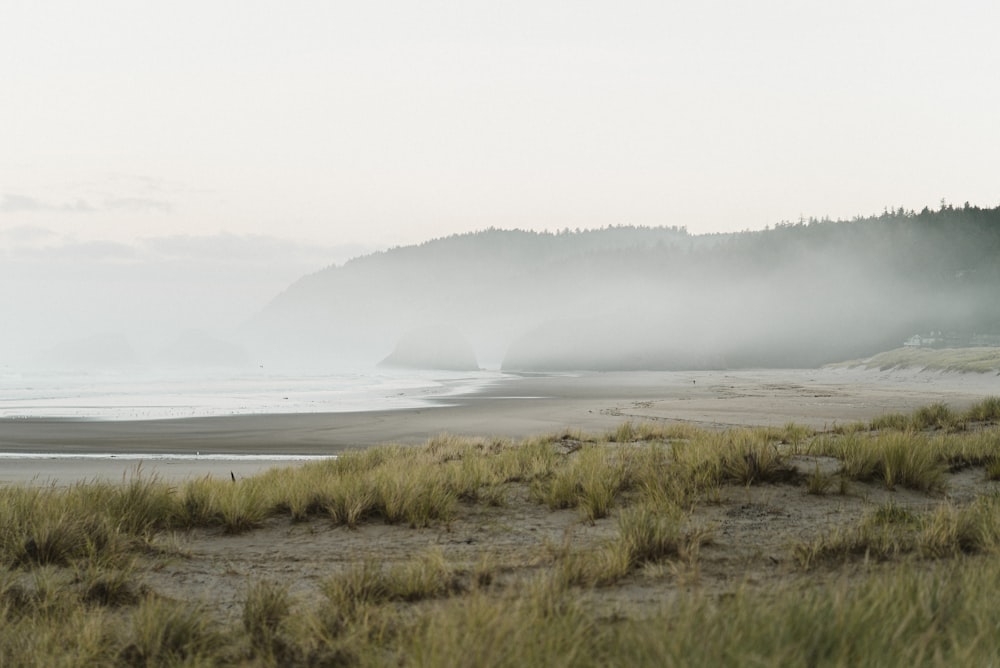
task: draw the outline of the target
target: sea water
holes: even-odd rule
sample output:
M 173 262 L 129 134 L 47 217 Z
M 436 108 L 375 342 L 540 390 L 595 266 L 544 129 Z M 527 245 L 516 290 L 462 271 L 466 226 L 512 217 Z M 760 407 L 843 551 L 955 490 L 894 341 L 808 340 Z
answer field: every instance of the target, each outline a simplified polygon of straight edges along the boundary
M 500 380 L 503 375 L 496 371 L 457 372 L 376 369 L 343 373 L 285 375 L 261 372 L 215 373 L 146 372 L 142 373 L 98 372 L 85 374 L 45 373 L 0 373 L 0 418 L 45 418 L 131 420 L 186 418 L 253 414 L 347 412 L 399 409 L 448 404 L 449 397 L 473 392 Z

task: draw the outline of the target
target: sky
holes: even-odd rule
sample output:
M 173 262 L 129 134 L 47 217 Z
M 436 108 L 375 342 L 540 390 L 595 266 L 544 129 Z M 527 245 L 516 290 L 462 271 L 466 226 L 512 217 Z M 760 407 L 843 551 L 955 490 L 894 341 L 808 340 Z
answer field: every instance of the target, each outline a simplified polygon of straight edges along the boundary
M 155 325 L 149 294 L 162 295 L 198 327 L 237 321 L 300 276 L 365 252 L 493 226 L 545 230 L 627 224 L 686 226 L 692 234 L 756 229 L 805 216 L 843 218 L 948 202 L 998 206 L 1000 51 L 995 39 L 1000 4 L 988 0 L 908 1 L 604 2 L 585 0 L 480 1 L 180 0 L 159 3 L 105 0 L 3 0 L 0 17 L 0 309 L 23 318 L 20 339 L 37 339 L 27 325 L 56 323 L 57 316 L 119 299 Z M 70 330 L 95 329 L 80 315 Z

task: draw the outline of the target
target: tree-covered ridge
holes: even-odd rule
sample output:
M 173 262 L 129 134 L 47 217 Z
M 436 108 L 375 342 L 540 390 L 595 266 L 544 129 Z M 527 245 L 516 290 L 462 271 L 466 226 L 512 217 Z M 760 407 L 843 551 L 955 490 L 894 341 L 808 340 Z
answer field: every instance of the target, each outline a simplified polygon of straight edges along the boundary
M 691 235 L 684 226 L 659 227 L 616 225 L 598 229 L 549 232 L 494 228 L 433 239 L 416 245 L 401 246 L 350 260 L 344 267 L 416 264 L 427 269 L 486 262 L 490 267 L 516 269 L 585 257 L 630 258 L 645 265 L 669 260 L 689 265 L 705 263 L 751 270 L 762 270 L 787 263 L 809 253 L 840 254 L 855 265 L 882 267 L 928 281 L 995 280 L 1000 274 L 1000 207 L 986 209 L 967 204 L 959 209 L 947 204 L 938 210 L 887 210 L 880 215 L 841 220 L 811 218 L 781 223 L 765 230 L 718 234 Z
M 934 212 L 926 207 L 919 213 L 902 209 L 884 212 L 880 215 L 844 221 L 836 221 L 811 219 L 794 223 L 782 223 L 769 230 L 743 233 L 734 236 L 725 247 L 728 253 L 758 261 L 818 249 L 823 249 L 842 253 L 847 257 L 854 256 L 859 262 L 886 265 L 895 271 L 930 280 L 973 280 L 977 278 L 997 279 L 1000 254 L 1000 208 L 984 209 L 967 204 L 960 209 L 946 204 Z
M 382 359 L 406 331 L 430 325 L 450 325 L 462 331 L 477 349 L 519 368 L 672 368 L 682 366 L 810 365 L 864 355 L 897 346 L 909 335 L 930 330 L 1000 331 L 1000 301 L 994 297 L 1000 282 L 1000 210 L 967 206 L 918 212 L 897 210 L 846 221 L 808 219 L 763 230 L 693 236 L 683 227 L 610 226 L 604 229 L 552 232 L 492 229 L 446 237 L 364 256 L 303 278 L 278 297 L 254 324 L 260 342 L 282 341 L 292 349 Z

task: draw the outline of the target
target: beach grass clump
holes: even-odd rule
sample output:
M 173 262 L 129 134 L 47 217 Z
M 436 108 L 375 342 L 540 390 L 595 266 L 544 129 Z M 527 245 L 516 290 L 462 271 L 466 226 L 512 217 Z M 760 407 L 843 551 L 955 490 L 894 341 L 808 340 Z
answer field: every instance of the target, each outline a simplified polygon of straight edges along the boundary
M 187 528 L 202 526 L 211 526 L 219 521 L 218 503 L 216 499 L 218 491 L 216 482 L 207 477 L 190 480 L 185 483 L 181 489 L 179 507 L 175 520 L 178 525 Z
M 125 665 L 155 666 L 164 665 L 206 665 L 217 662 L 226 654 L 225 636 L 201 605 L 188 602 L 171 601 L 160 597 L 150 596 L 142 601 L 133 613 L 118 660 Z
M 586 520 L 591 521 L 608 516 L 617 498 L 631 482 L 630 471 L 631 458 L 629 449 L 587 444 L 570 456 L 561 466 L 555 467 L 548 479 L 537 480 L 533 488 L 536 498 L 551 509 L 581 508 Z
M 331 609 L 350 616 L 361 610 L 391 602 L 415 602 L 423 600 L 444 597 L 465 591 L 466 587 L 459 571 L 445 559 L 441 551 L 437 549 L 430 549 L 412 559 L 388 567 L 377 561 L 370 559 L 357 564 L 341 574 L 328 578 L 321 587 L 327 606 Z
M 67 489 L 17 486 L 0 488 L 0 557 L 7 566 L 69 565 L 76 560 L 90 558 L 100 554 L 121 554 L 127 549 L 130 539 L 119 527 L 115 526 L 101 503 L 107 496 L 105 487 L 79 484 Z
M 806 481 L 807 493 L 811 495 L 820 496 L 824 495 L 829 491 L 833 484 L 833 478 L 829 475 L 824 474 L 820 469 L 819 463 L 817 462 L 812 472 L 806 476 Z
M 703 432 L 692 440 L 672 442 L 664 449 L 655 448 L 648 450 L 647 458 L 652 460 L 645 466 L 636 467 L 642 497 L 650 502 L 691 508 L 699 501 L 709 497 L 716 497 L 723 482 L 723 458 L 719 435 Z
M 635 505 L 646 504 L 656 507 L 673 508 L 691 508 L 701 499 L 715 491 L 721 484 L 721 462 L 713 441 L 706 440 L 704 433 L 700 433 L 693 439 L 668 443 L 652 443 L 633 452 L 630 470 L 631 479 L 630 486 L 638 492 L 630 501 Z
M 250 504 L 244 508 L 231 504 L 232 512 L 244 510 L 251 521 L 256 521 L 251 514 L 260 511 L 265 515 L 287 511 L 295 522 L 317 515 L 327 515 L 336 524 L 356 528 L 360 523 L 377 517 L 390 524 L 406 523 L 414 527 L 424 527 L 435 521 L 446 521 L 454 516 L 458 496 L 476 497 L 481 481 L 476 478 L 475 445 L 449 437 L 438 437 L 423 447 L 384 446 L 346 454 L 334 461 L 311 463 L 295 469 L 262 477 L 256 486 L 242 490 L 249 498 Z M 219 487 L 206 480 L 187 490 L 185 501 L 193 516 L 218 517 L 225 508 L 225 483 Z M 226 525 L 235 524 L 238 518 L 234 517 Z M 463 466 L 462 461 L 469 459 L 472 463 Z
M 923 555 L 936 558 L 955 556 L 959 554 L 996 553 L 1000 546 L 1000 496 L 992 494 L 985 496 L 977 497 L 972 503 L 961 506 L 950 504 L 943 504 L 927 515 L 924 519 L 917 540 L 917 548 Z
M 550 439 L 529 438 L 518 444 L 505 447 L 496 453 L 493 465 L 499 478 L 504 482 L 510 483 L 533 482 L 550 476 L 565 455 L 559 453 Z
M 134 559 L 122 564 L 110 565 L 91 562 L 77 568 L 73 580 L 80 593 L 80 600 L 86 604 L 114 608 L 135 605 L 149 592 L 141 582 L 138 567 Z
M 897 412 L 887 413 L 871 419 L 868 426 L 871 431 L 890 430 L 904 431 L 911 428 L 911 419 L 908 415 Z
M 986 430 L 975 430 L 959 433 L 943 433 L 935 435 L 930 441 L 931 447 L 938 452 L 938 456 L 947 466 L 950 471 L 954 472 L 971 467 L 988 467 L 1000 458 L 1000 434 L 996 430 L 988 429 Z
M 913 430 L 918 431 L 929 430 L 964 431 L 969 423 L 990 423 L 1000 420 L 1000 397 L 987 397 L 960 414 L 946 404 L 939 402 L 919 407 L 913 411 L 909 415 L 897 412 L 884 414 L 869 421 L 868 428 L 873 431 L 883 431 L 887 430 L 906 431 Z
M 250 478 L 236 481 L 213 479 L 207 476 L 185 482 L 181 489 L 176 521 L 182 527 L 222 527 L 226 533 L 236 534 L 245 532 L 259 526 L 275 512 L 273 499 L 261 479 Z
M 935 449 L 925 436 L 904 432 L 897 432 L 886 434 L 879 434 L 872 439 L 871 446 L 877 457 L 875 473 L 891 491 L 897 486 L 924 492 L 938 492 L 944 489 L 944 467 Z
M 858 420 L 842 424 L 835 424 L 829 429 L 829 433 L 841 435 L 850 435 L 869 431 L 870 426 L 870 422 Z
M 640 502 L 621 509 L 617 517 L 618 536 L 596 549 L 577 550 L 572 547 L 568 536 L 561 548 L 554 550 L 558 576 L 568 586 L 582 586 L 587 587 L 612 585 L 642 566 L 670 560 L 677 560 L 692 563 L 696 560 L 700 546 L 711 541 L 711 532 L 703 529 L 683 530 L 687 515 L 679 506 Z
M 767 428 L 744 428 L 718 432 L 701 431 L 689 440 L 669 443 L 668 466 L 654 465 L 652 469 L 658 472 L 662 479 L 658 484 L 647 475 L 639 474 L 640 486 L 647 491 L 682 505 L 693 502 L 698 496 L 710 495 L 722 485 L 731 483 L 745 485 L 794 481 L 798 473 L 789 465 L 788 454 L 780 447 L 784 431 Z M 636 466 L 637 471 L 647 468 Z
M 630 569 L 649 563 L 654 563 L 665 559 L 678 557 L 685 558 L 690 556 L 692 550 L 707 539 L 707 534 L 686 534 L 682 529 L 685 517 L 679 508 L 640 504 L 623 510 L 618 519 L 620 549 L 627 555 L 627 562 Z
M 35 571 L 32 583 L 14 583 L 5 577 L 0 586 L 0 666 L 44 666 L 115 665 L 119 648 L 116 624 L 119 620 L 117 613 L 82 602 L 75 590 L 56 577 L 51 569 L 43 568 Z
M 508 441 L 495 440 L 489 443 L 479 442 L 473 443 L 458 452 L 458 457 L 445 463 L 442 473 L 446 478 L 446 484 L 459 501 L 467 503 L 483 503 L 490 506 L 499 507 L 505 505 L 507 494 L 508 471 L 500 462 L 501 455 L 513 447 Z
M 673 445 L 667 446 L 661 443 L 650 443 L 644 447 L 636 449 L 633 454 L 633 459 L 631 469 L 631 485 L 639 492 L 639 499 L 648 499 L 663 497 L 662 488 L 671 477 L 669 471 L 672 464 L 672 453 Z
M 610 648 L 603 644 L 607 635 L 603 626 L 565 587 L 559 579 L 543 573 L 504 596 L 499 597 L 483 591 L 474 591 L 468 595 L 443 601 L 419 617 L 402 626 L 384 663 L 397 665 L 510 667 L 531 666 L 587 666 L 608 665 Z
M 399 624 L 399 608 L 391 602 L 384 565 L 368 559 L 320 583 L 321 602 L 288 623 L 293 643 L 285 653 L 302 657 L 300 665 L 318 665 L 341 666 L 363 665 L 362 658 L 367 657 L 369 665 L 379 665 L 375 657 L 383 656 Z
M 746 485 L 766 483 L 789 482 L 797 477 L 796 470 L 789 465 L 787 455 L 780 450 L 774 439 L 775 434 L 766 428 L 730 430 L 722 436 L 719 448 L 721 460 L 721 475 L 724 482 Z
M 627 443 L 659 441 L 666 442 L 677 440 L 685 440 L 697 437 L 703 431 L 695 426 L 685 423 L 671 423 L 655 421 L 644 421 L 637 423 L 626 421 L 613 430 L 606 433 L 603 440 L 607 442 L 623 444 Z
M 1000 547 L 1000 495 L 994 494 L 978 498 L 971 503 L 963 506 L 944 504 L 927 513 L 918 514 L 893 502 L 880 505 L 867 513 L 857 525 L 847 528 L 839 528 L 810 543 L 795 546 L 795 556 L 801 566 L 808 568 L 820 563 L 827 563 L 859 557 L 869 560 L 885 561 L 909 554 L 936 559 L 954 557 L 964 554 L 995 553 Z
M 403 462 L 399 465 L 383 467 L 372 473 L 374 501 L 374 511 L 389 524 L 406 523 L 415 528 L 428 526 L 435 521 L 448 521 L 455 516 L 457 499 L 436 467 Z
M 310 465 L 318 465 L 330 468 L 333 474 L 339 476 L 353 473 L 362 474 L 371 472 L 386 464 L 406 455 L 408 448 L 397 444 L 387 444 L 374 447 L 350 451 L 338 456 L 336 460 L 314 463 Z
M 11 565 L 18 566 L 42 566 L 47 565 L 68 566 L 75 560 L 89 557 L 107 550 L 117 552 L 110 547 L 118 537 L 99 515 L 80 517 L 67 512 L 55 514 L 41 514 L 33 518 L 30 523 L 24 526 L 24 532 L 19 543 L 12 546 Z
M 636 440 L 636 431 L 631 421 L 622 422 L 614 431 L 607 433 L 606 439 L 608 442 L 621 443 L 629 443 Z
M 950 429 L 957 428 L 961 423 L 960 417 L 946 404 L 939 402 L 917 408 L 911 416 L 911 425 L 914 430 L 937 429 Z
M 77 577 L 49 566 L 33 570 L 31 579 L 19 578 L 15 583 L 4 577 L 0 585 L 0 665 L 9 666 L 123 666 L 214 665 L 231 663 L 226 635 L 201 606 L 181 601 L 170 601 L 130 586 L 128 580 L 133 571 L 127 570 L 114 574 L 92 571 Z
M 989 396 L 972 405 L 962 416 L 969 421 L 985 423 L 993 423 L 1000 422 L 1000 396 Z
M 791 446 L 791 454 L 799 454 L 803 445 L 812 437 L 815 435 L 815 430 L 810 427 L 792 422 L 788 422 L 784 426 L 781 431 L 779 438 L 781 443 Z
M 116 525 L 128 534 L 148 538 L 156 532 L 165 528 L 169 525 L 176 506 L 176 492 L 173 487 L 163 482 L 156 476 L 144 476 L 137 470 L 134 476 L 124 486 L 116 486 L 116 494 L 112 496 L 109 510 L 112 514 Z
M 284 626 L 291 613 L 292 603 L 287 584 L 280 584 L 266 580 L 259 580 L 248 587 L 243 606 L 242 625 L 250 644 L 251 656 L 262 659 L 272 664 L 288 663 L 289 643 L 285 636 Z
M 581 550 L 568 547 L 556 556 L 556 575 L 566 587 L 590 587 L 611 585 L 628 575 L 632 567 L 628 551 L 622 548 L 620 541 L 613 541 L 596 549 Z
M 853 432 L 845 434 L 822 435 L 813 443 L 818 454 L 833 457 L 839 460 L 841 464 L 841 473 L 846 479 L 866 481 L 873 479 L 875 475 L 877 460 L 868 446 L 868 439 L 859 432 Z
M 812 541 L 796 545 L 793 550 L 794 557 L 801 567 L 808 569 L 823 563 L 841 562 L 853 558 L 862 558 L 866 560 L 885 561 L 913 551 L 915 544 L 915 531 L 918 524 L 917 517 L 908 510 L 890 501 L 867 512 L 859 522 L 851 527 L 838 527 Z
M 642 421 L 634 427 L 634 440 L 643 442 L 658 441 L 669 441 L 687 439 L 693 437 L 700 429 L 689 424 L 681 423 L 671 423 L 648 421 Z
M 332 467 L 324 466 L 325 462 L 310 462 L 297 468 L 289 467 L 272 469 L 259 476 L 262 488 L 266 490 L 269 497 L 267 504 L 275 512 L 281 514 L 287 513 L 292 522 L 304 522 L 310 518 L 324 513 L 330 504 L 336 482 Z
M 363 522 L 376 515 L 376 497 L 373 485 L 367 480 L 360 476 L 344 476 L 338 480 L 331 487 L 328 500 L 324 509 L 335 525 L 345 526 L 352 529 L 356 528 Z
M 148 546 L 156 533 L 174 526 L 178 513 L 178 498 L 175 489 L 152 477 L 142 477 L 137 471 L 131 478 L 119 484 L 104 482 L 79 483 L 65 488 L 15 485 L 0 488 L 0 563 L 27 566 L 51 564 L 65 566 L 80 560 L 98 560 L 114 565 L 131 552 Z
M 220 481 L 216 482 L 223 490 L 219 496 L 220 504 L 221 523 L 225 531 L 232 534 L 243 533 L 259 526 L 274 513 L 268 498 L 267 490 L 261 485 L 259 480 L 251 478 L 234 482 Z
M 415 527 L 424 527 L 438 521 L 447 521 L 454 517 L 459 503 L 480 503 L 501 507 L 507 499 L 506 484 L 550 477 L 561 457 L 550 439 L 536 439 L 521 446 L 501 439 L 471 439 L 442 435 L 429 440 L 424 446 L 408 447 L 389 445 L 345 454 L 336 460 L 306 464 L 293 471 L 273 472 L 265 475 L 270 496 L 269 505 L 278 512 L 289 512 L 294 522 L 318 515 L 327 515 L 336 524 L 353 528 L 363 522 L 378 518 L 390 524 L 405 523 Z
M 933 441 L 924 433 L 908 431 L 901 432 L 889 431 L 867 436 L 856 433 L 837 437 L 820 439 L 817 443 L 821 454 L 835 457 L 841 461 L 842 475 L 851 480 L 866 482 L 876 480 L 882 481 L 889 490 L 899 487 L 928 492 L 942 492 L 945 485 L 944 453 L 938 441 Z

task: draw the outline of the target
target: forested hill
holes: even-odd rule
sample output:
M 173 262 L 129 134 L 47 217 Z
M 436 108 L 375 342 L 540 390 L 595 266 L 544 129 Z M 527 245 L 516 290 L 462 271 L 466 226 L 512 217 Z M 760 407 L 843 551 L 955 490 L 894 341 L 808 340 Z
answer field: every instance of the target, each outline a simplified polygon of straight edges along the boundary
M 896 211 L 849 221 L 809 220 L 761 231 L 693 236 L 682 227 L 655 228 L 620 226 L 597 230 L 548 233 L 494 229 L 444 238 L 365 256 L 302 278 L 268 305 L 247 327 L 248 342 L 266 358 L 317 366 L 379 361 L 409 331 L 426 326 L 449 327 L 467 337 L 483 364 L 503 363 L 509 369 L 608 369 L 764 366 L 810 366 L 898 346 L 909 335 L 926 332 L 1000 333 L 1000 209 L 944 206 L 937 211 Z

